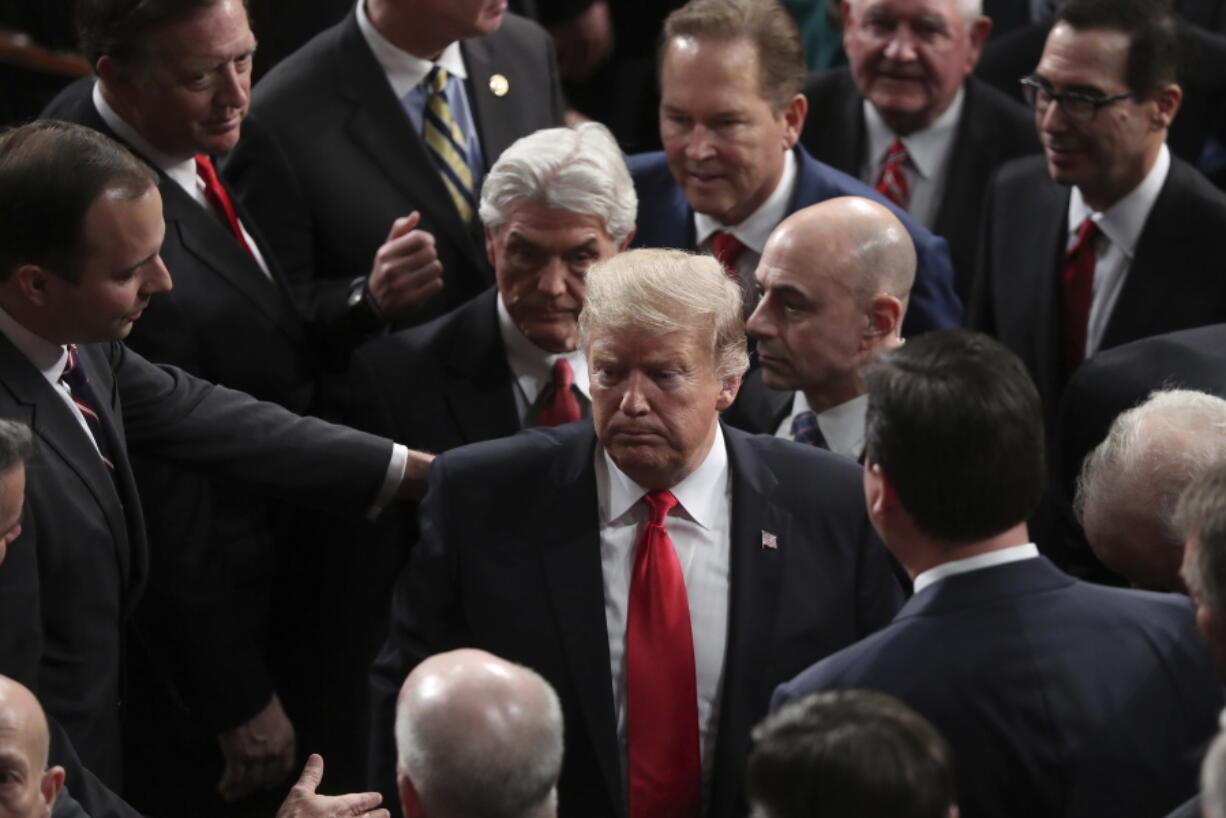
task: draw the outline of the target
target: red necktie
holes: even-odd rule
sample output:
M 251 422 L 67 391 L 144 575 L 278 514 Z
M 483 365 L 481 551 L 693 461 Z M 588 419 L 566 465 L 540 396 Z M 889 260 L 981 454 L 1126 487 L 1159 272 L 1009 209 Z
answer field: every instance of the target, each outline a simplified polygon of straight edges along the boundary
M 903 172 L 903 167 L 908 159 L 906 149 L 900 139 L 895 139 L 889 148 L 885 162 L 875 186 L 876 190 L 896 204 L 904 209 L 908 208 L 910 195 L 907 180 Z
M 68 386 L 72 399 L 84 418 L 104 465 L 109 469 L 114 469 L 104 428 L 95 407 L 98 402 L 87 377 L 79 364 L 77 347 L 70 344 L 67 348 L 67 358 L 59 380 Z
M 1093 283 L 1096 260 L 1094 244 L 1101 232 L 1095 223 L 1087 218 L 1079 226 L 1076 240 L 1071 248 L 1066 252 L 1061 272 L 1061 314 L 1065 375 L 1071 374 L 1084 359 L 1088 320 L 1092 301 Z
M 208 155 L 201 154 L 195 156 L 197 174 L 203 183 L 205 196 L 217 216 L 225 222 L 244 250 L 253 255 L 240 227 L 235 209 L 228 193 L 223 186 Z
M 701 811 L 701 761 L 699 741 L 696 677 L 691 621 L 683 573 L 663 522 L 677 501 L 670 491 L 649 491 L 644 498 L 650 507 L 650 520 L 641 533 L 637 547 L 630 586 L 626 638 L 627 729 L 629 772 L 629 815 L 633 818 L 698 818 Z
M 582 415 L 580 406 L 572 388 L 573 382 L 573 372 L 566 359 L 558 358 L 553 365 L 549 400 L 541 409 L 537 418 L 537 426 L 554 426 L 579 420 Z
M 746 247 L 736 236 L 726 232 L 718 231 L 711 236 L 711 245 L 714 256 L 721 264 L 728 277 L 739 284 L 741 280 L 736 265 L 737 260 Z

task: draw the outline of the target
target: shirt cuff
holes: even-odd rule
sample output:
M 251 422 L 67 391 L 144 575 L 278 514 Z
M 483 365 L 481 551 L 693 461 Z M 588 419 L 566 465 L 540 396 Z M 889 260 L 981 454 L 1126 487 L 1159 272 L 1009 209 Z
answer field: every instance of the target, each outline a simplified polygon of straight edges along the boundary
M 381 514 L 384 509 L 396 496 L 404 479 L 408 458 L 408 449 L 405 445 L 394 443 L 383 483 L 372 504 L 365 515 L 367 519 L 373 521 Z

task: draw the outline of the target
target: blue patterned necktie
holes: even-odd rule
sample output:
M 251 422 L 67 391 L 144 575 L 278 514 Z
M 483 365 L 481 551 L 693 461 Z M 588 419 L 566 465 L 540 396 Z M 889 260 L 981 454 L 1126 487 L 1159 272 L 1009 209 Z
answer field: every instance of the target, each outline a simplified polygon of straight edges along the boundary
M 828 448 L 817 422 L 816 414 L 811 410 L 807 410 L 794 416 L 792 421 L 791 430 L 792 437 L 794 441 L 802 444 Z

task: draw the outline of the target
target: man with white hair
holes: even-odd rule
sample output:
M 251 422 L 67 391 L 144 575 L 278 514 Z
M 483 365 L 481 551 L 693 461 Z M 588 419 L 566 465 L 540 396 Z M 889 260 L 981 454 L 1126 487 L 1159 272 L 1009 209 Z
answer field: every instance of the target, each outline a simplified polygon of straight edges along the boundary
M 1129 580 L 1134 587 L 1164 591 L 1184 591 L 1179 573 L 1183 558 L 1184 539 L 1174 526 L 1174 512 L 1179 496 L 1196 475 L 1226 455 L 1226 399 L 1190 390 L 1155 391 L 1144 403 L 1119 415 L 1104 441 L 1085 459 L 1077 489 L 1076 508 L 1092 550 L 1105 566 Z
M 757 340 L 760 369 L 750 374 L 727 421 L 751 432 L 763 432 L 822 447 L 858 460 L 863 453 L 866 392 L 859 371 L 881 352 L 901 344 L 901 328 L 916 270 L 916 253 L 905 228 L 888 209 L 869 200 L 855 197 L 841 197 L 811 206 L 788 217 L 770 236 L 756 274 L 762 297 L 747 323 L 747 331 Z
M 1021 104 L 971 75 L 993 22 L 983 14 L 982 0 L 850 0 L 842 3 L 843 42 L 850 66 L 814 75 L 803 89 L 812 110 L 823 116 L 802 133 L 801 142 L 814 157 L 872 185 L 949 243 L 959 295 L 966 300 L 977 256 L 979 214 L 990 176 L 1001 163 L 1040 149 L 1029 113 Z
M 562 817 L 729 818 L 746 814 L 742 787 L 752 725 L 765 714 L 771 688 L 810 661 L 866 636 L 892 615 L 901 598 L 883 549 L 868 528 L 858 470 L 852 463 L 819 450 L 723 427 L 718 416 L 735 398 L 747 360 L 741 293 L 714 259 L 674 250 L 633 250 L 610 257 L 589 269 L 579 335 L 591 376 L 592 419 L 446 451 L 435 464 L 421 515 L 421 536 L 396 587 L 391 634 L 374 667 L 375 698 L 387 701 L 410 670 L 434 653 L 463 646 L 481 648 L 539 671 L 559 693 L 566 722 L 566 764 L 558 784 Z
M 563 722 L 559 699 L 548 682 L 535 672 L 479 650 L 463 649 L 433 656 L 420 664 L 405 680 L 397 704 L 395 729 L 398 753 L 397 786 L 405 818 L 554 818 L 557 808 L 557 782 L 563 760 Z
M 604 126 L 590 122 L 575 129 L 559 128 L 540 130 L 513 143 L 490 170 L 482 190 L 480 217 L 485 226 L 485 250 L 498 285 L 455 310 L 423 326 L 397 332 L 364 347 L 354 358 L 352 383 L 359 394 L 357 426 L 396 431 L 428 451 L 439 452 L 464 444 L 509 435 L 526 427 L 567 422 L 587 415 L 590 402 L 586 362 L 578 347 L 577 323 L 584 296 L 584 274 L 592 264 L 625 248 L 633 235 L 637 201 L 630 175 L 616 141 Z

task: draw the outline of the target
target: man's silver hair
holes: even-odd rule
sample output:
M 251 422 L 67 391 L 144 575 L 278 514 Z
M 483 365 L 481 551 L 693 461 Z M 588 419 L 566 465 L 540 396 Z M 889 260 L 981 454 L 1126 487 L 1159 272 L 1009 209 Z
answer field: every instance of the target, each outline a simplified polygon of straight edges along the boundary
M 1226 460 L 1222 460 L 1209 467 L 1194 479 L 1180 498 L 1175 511 L 1174 520 L 1176 527 L 1187 540 L 1197 540 L 1197 547 L 1184 555 L 1183 574 L 1190 593 L 1213 612 L 1218 619 L 1226 618 Z
M 423 712 L 414 712 L 403 700 L 397 705 L 395 730 L 399 764 L 410 779 L 423 804 L 434 814 L 483 818 L 550 818 L 556 813 L 556 785 L 563 760 L 563 718 L 559 700 L 551 685 L 535 671 L 519 665 L 515 668 L 528 680 L 538 702 L 508 704 L 504 713 L 499 714 L 502 730 L 467 729 L 451 708 L 443 707 L 428 708 Z
M 1181 494 L 1192 480 L 1216 461 L 1226 458 L 1226 400 L 1201 392 L 1189 390 L 1162 390 L 1153 392 L 1145 402 L 1119 415 L 1113 423 L 1105 440 L 1085 458 L 1077 485 L 1075 505 L 1078 516 L 1083 522 L 1088 505 L 1105 502 L 1102 511 L 1125 504 L 1147 508 L 1165 533 L 1167 544 L 1182 547 L 1183 537 L 1174 522 L 1175 508 Z
M 1218 733 L 1206 755 L 1201 767 L 1201 790 L 1202 808 L 1205 818 L 1226 818 L 1226 729 Z
M 575 128 L 554 128 L 541 130 L 519 139 L 503 152 L 486 177 L 481 191 L 480 218 L 486 227 L 492 229 L 504 223 L 516 202 L 525 199 L 553 208 L 598 217 L 616 243 L 620 244 L 634 229 L 637 212 L 637 196 L 621 150 L 609 130 L 599 123 L 584 123 Z
M 29 459 L 33 453 L 33 440 L 30 428 L 25 424 L 18 421 L 0 419 L 0 472 L 6 471 L 19 463 L 23 463 Z
M 638 249 L 621 253 L 594 265 L 587 273 L 585 306 L 578 320 L 582 348 L 587 350 L 596 336 L 637 330 L 659 336 L 674 332 L 710 332 L 716 377 L 722 379 L 743 374 L 748 363 L 741 288 L 726 276 L 720 263 L 710 256 L 694 254 L 678 250 Z
M 983 0 L 956 0 L 956 2 L 960 16 L 966 21 L 972 21 L 977 18 L 983 16 Z M 861 4 L 864 0 L 851 0 L 851 5 L 854 7 Z M 1022 0 L 1014 0 L 1017 2 L 1022 2 Z

